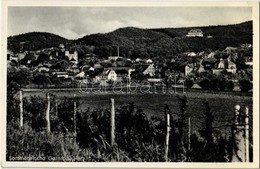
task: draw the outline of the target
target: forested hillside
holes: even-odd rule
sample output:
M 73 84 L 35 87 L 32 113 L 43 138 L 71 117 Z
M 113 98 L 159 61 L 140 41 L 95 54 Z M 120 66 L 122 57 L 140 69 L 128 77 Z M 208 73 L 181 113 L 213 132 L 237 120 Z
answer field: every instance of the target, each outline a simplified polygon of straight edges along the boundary
M 67 43 L 71 42 L 69 40 L 59 36 L 51 33 L 41 32 L 29 32 L 31 33 L 19 34 L 21 35 L 12 36 L 8 37 L 8 49 L 9 49 L 15 52 L 19 52 L 21 50 L 33 50 L 33 51 L 42 49 L 47 48 L 54 47 L 58 47 L 60 43 L 61 44 Z
M 55 47 L 62 43 L 72 46 L 76 44 L 81 46 L 90 46 L 95 47 L 94 54 L 105 57 L 116 54 L 116 49 L 118 45 L 120 48 L 120 55 L 127 57 L 135 58 L 139 57 L 144 58 L 151 58 L 160 56 L 165 57 L 170 57 L 173 55 L 178 53 L 191 51 L 198 52 L 203 51 L 206 49 L 221 50 L 229 46 L 239 46 L 244 43 L 252 43 L 252 21 L 248 21 L 240 24 L 221 26 L 192 27 L 188 28 L 171 28 L 149 29 L 143 29 L 131 27 L 120 28 L 110 33 L 98 34 L 93 34 L 85 36 L 76 40 L 69 40 L 53 34 L 36 32 L 23 34 L 16 36 L 8 37 L 8 48 L 13 51 L 19 51 L 23 43 L 23 50 L 37 50 L 49 47 Z M 190 30 L 197 28 L 203 30 L 204 37 L 202 38 L 197 37 L 191 38 L 186 37 L 186 35 Z M 212 38 L 208 38 L 207 36 L 212 36 Z

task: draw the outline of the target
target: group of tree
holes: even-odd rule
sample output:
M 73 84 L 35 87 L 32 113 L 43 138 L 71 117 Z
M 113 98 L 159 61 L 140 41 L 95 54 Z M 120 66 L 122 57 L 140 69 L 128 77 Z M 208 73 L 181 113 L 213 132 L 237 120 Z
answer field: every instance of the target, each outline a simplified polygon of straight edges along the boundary
M 150 29 L 142 29 L 130 27 L 121 28 L 109 33 L 101 34 L 94 34 L 83 37 L 76 40 L 68 40 L 59 36 L 47 33 L 39 33 L 35 32 L 14 36 L 8 38 L 8 49 L 19 52 L 22 45 L 23 50 L 32 50 L 34 51 L 50 47 L 58 47 L 59 44 L 63 44 L 79 51 L 79 56 L 80 58 L 84 57 L 84 53 L 93 54 L 102 58 L 106 58 L 112 55 L 117 55 L 117 48 L 120 47 L 120 55 L 126 57 L 134 59 L 135 58 L 148 58 L 172 56 L 179 53 L 190 51 L 201 52 L 208 48 L 215 50 L 219 49 L 222 50 L 227 46 L 239 46 L 245 43 L 252 43 L 252 21 L 236 25 L 201 27 L 201 28 L 205 35 L 212 35 L 214 38 L 187 38 L 186 35 L 191 28 L 172 28 Z

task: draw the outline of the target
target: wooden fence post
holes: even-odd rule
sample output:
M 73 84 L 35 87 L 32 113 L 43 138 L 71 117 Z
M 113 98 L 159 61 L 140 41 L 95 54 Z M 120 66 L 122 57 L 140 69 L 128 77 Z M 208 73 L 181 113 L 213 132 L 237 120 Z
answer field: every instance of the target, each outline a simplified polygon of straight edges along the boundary
M 77 104 L 76 106 L 76 99 L 75 101 L 76 95 L 75 93 L 74 96 L 74 119 L 73 117 L 74 121 L 74 134 L 75 138 L 77 134 L 76 127 L 76 111 L 77 107 L 76 109 Z
M 115 141 L 115 113 L 114 100 L 115 99 L 111 98 L 111 146 L 113 146 Z
M 191 134 L 191 129 L 190 116 L 188 119 L 188 150 L 190 151 L 191 142 L 190 138 Z
M 50 98 L 49 93 L 45 94 L 48 96 L 46 96 L 47 100 L 47 105 L 46 112 L 45 116 L 46 124 L 47 133 L 49 134 L 51 131 L 50 120 L 50 116 L 49 118 L 50 114 Z
M 244 157 L 246 157 L 245 161 L 248 162 L 249 162 L 249 110 L 247 106 L 245 108 L 245 150 L 246 156 Z
M 55 107 L 56 117 L 58 117 L 58 106 L 57 97 L 55 100 Z
M 23 95 L 22 90 L 20 90 L 19 94 L 20 102 L 19 106 L 20 104 L 20 127 L 23 127 Z
M 240 107 L 241 106 L 237 105 L 236 104 L 235 108 L 234 112 L 235 110 L 234 119 L 234 125 L 239 125 L 240 123 L 240 114 L 239 110 L 240 112 Z
M 170 115 L 171 114 L 167 113 L 167 120 L 166 118 L 167 122 L 167 126 L 166 141 L 165 156 L 165 160 L 167 163 L 168 159 L 169 145 L 169 141 L 170 129 Z
M 233 142 L 232 160 L 232 162 L 245 162 L 246 157 L 244 156 L 246 155 L 245 150 L 245 139 L 244 135 L 245 129 L 244 125 L 241 125 L 240 116 L 240 106 L 238 105 L 235 106 L 234 123 L 232 128 Z

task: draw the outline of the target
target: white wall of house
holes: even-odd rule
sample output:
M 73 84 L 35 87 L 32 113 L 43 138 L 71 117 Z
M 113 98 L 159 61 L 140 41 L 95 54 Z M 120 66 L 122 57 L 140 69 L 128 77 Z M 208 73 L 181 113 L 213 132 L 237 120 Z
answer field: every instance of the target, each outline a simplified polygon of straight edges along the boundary
M 153 64 L 150 64 L 147 68 L 143 73 L 144 75 L 149 74 L 150 76 L 154 76 L 155 74 L 155 69 Z
M 187 64 L 185 67 L 185 76 L 189 75 L 193 70 L 194 69 L 189 66 Z
M 114 70 L 110 70 L 109 74 L 108 75 L 108 80 L 118 81 L 117 80 L 117 75 L 115 71 Z
M 73 51 L 75 52 L 71 54 L 69 51 L 65 51 L 65 57 L 66 55 L 69 59 L 69 60 L 73 59 L 76 61 L 72 61 L 76 64 L 78 63 L 78 52 L 77 51 Z

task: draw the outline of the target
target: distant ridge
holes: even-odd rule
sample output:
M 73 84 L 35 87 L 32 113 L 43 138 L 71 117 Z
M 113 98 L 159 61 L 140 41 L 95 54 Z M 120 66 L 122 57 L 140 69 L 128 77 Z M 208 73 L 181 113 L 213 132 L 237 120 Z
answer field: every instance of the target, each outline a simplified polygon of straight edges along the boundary
M 37 50 L 49 47 L 55 47 L 62 43 L 71 45 L 75 44 L 79 44 L 87 46 L 94 46 L 99 48 L 103 46 L 108 46 L 112 47 L 119 46 L 126 50 L 138 53 L 141 52 L 146 54 L 144 55 L 166 55 L 189 51 L 199 52 L 209 48 L 213 50 L 222 49 L 228 46 L 238 46 L 244 43 L 252 43 L 252 32 L 253 34 L 252 20 L 238 24 L 228 25 L 195 27 L 175 28 L 167 28 L 145 29 L 130 27 L 120 28 L 108 33 L 91 34 L 75 40 L 69 40 L 54 34 L 42 32 L 34 32 L 8 37 L 8 49 L 15 51 L 20 51 L 20 43 L 24 43 L 24 49 L 29 50 Z M 197 28 L 203 30 L 204 38 L 187 38 L 186 35 L 188 31 Z M 209 35 L 214 37 L 210 39 L 206 38 Z M 143 54 L 139 57 L 143 57 Z
M 24 44 L 22 45 L 24 49 L 25 50 L 38 50 L 51 47 L 57 47 L 59 44 L 64 43 L 68 43 L 71 41 L 67 39 L 55 34 L 44 32 L 28 32 L 30 33 L 26 33 L 18 35 L 8 37 L 8 49 L 12 50 L 13 51 L 19 51 L 20 49 L 20 44 Z

